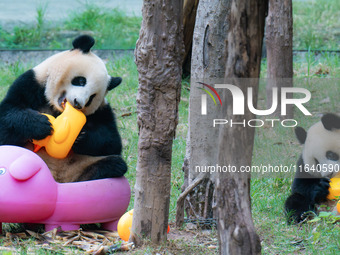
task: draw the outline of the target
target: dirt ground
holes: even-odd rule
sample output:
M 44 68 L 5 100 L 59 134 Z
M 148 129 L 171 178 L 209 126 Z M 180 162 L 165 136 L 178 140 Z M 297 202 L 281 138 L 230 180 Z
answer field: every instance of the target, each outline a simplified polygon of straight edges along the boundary
M 113 232 L 97 230 L 84 230 L 60 232 L 56 230 L 43 233 L 27 230 L 16 233 L 5 232 L 0 238 L 0 254 L 85 254 L 129 254 L 155 254 L 159 255 L 164 254 L 170 255 L 171 254 L 218 254 L 218 243 L 216 230 L 207 230 L 197 229 L 196 225 L 189 223 L 181 229 L 176 228 L 174 225 L 170 225 L 170 231 L 166 244 L 160 245 L 155 245 L 146 241 L 143 246 L 137 248 L 131 243 L 127 243 L 120 240 L 117 232 Z

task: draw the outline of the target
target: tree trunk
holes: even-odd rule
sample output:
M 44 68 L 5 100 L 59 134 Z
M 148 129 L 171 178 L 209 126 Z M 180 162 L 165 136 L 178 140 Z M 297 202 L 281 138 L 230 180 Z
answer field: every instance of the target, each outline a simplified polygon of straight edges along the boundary
M 243 91 L 245 96 L 247 93 L 247 86 L 253 88 L 255 102 L 257 98 L 258 86 L 258 79 L 238 79 L 241 78 L 258 78 L 260 71 L 261 51 L 264 32 L 264 25 L 266 6 L 266 0 L 232 0 L 230 19 L 230 28 L 228 34 L 228 55 L 225 74 L 228 79 L 225 83 L 235 85 Z M 231 172 L 219 172 L 216 184 L 216 190 L 218 222 L 218 230 L 220 254 L 260 254 L 261 250 L 260 240 L 255 231 L 251 215 L 250 196 L 250 173 L 235 173 Z M 239 170 L 241 166 L 251 166 L 254 137 L 254 128 L 238 124 L 231 127 L 228 125 L 220 128 L 218 162 L 220 166 L 232 166 Z M 227 89 L 223 89 L 221 93 L 223 101 L 227 105 L 222 108 L 220 117 L 238 122 L 243 122 L 256 117 L 246 108 L 245 115 L 233 115 L 232 106 L 233 99 Z
M 139 86 L 137 98 L 137 103 L 139 134 L 137 172 L 135 188 L 135 198 L 133 222 L 130 239 L 139 247 L 144 237 L 149 238 L 155 243 L 166 242 L 169 211 L 172 144 L 178 119 L 178 106 L 180 98 L 182 63 L 184 51 L 183 40 L 182 14 L 183 2 L 176 0 L 165 1 L 145 0 L 143 4 L 143 20 L 135 52 L 136 63 L 139 74 Z
M 230 11 L 230 0 L 200 0 L 198 5 L 197 16 L 194 32 L 192 53 L 191 70 L 191 84 L 189 114 L 189 128 L 187 142 L 187 147 L 185 163 L 183 167 L 185 174 L 185 180 L 182 189 L 185 195 L 190 188 L 188 196 L 180 196 L 177 202 L 177 209 L 176 222 L 177 226 L 182 226 L 184 217 L 183 206 L 184 202 L 187 215 L 190 218 L 200 219 L 213 218 L 213 212 L 214 175 L 206 174 L 196 171 L 196 167 L 200 167 L 216 165 L 218 149 L 216 145 L 218 140 L 218 128 L 214 129 L 210 128 L 213 118 L 215 118 L 217 113 L 213 107 L 208 107 L 208 113 L 205 117 L 201 115 L 201 98 L 202 92 L 199 88 L 204 87 L 196 82 L 202 82 L 212 85 L 217 82 L 223 82 L 225 73 L 227 54 L 227 33 L 229 26 L 228 16 Z M 193 182 L 197 185 L 195 189 L 192 187 Z M 209 101 L 209 106 L 212 101 Z
M 191 63 L 192 45 L 193 34 L 195 25 L 196 16 L 199 0 L 184 0 L 183 13 L 183 21 L 184 31 L 183 29 L 184 38 L 185 52 L 183 64 L 183 70 L 184 74 L 190 74 Z
M 281 87 L 293 87 L 293 56 L 292 52 L 293 44 L 293 28 L 292 5 L 292 0 L 269 0 L 269 5 L 268 16 L 266 22 L 266 36 L 267 58 L 267 78 L 268 78 L 266 90 L 267 96 L 267 104 L 268 110 L 272 105 L 272 89 L 277 86 L 279 94 Z M 289 105 L 287 109 L 287 116 L 281 116 L 281 98 L 278 96 L 278 105 L 277 109 L 272 116 L 289 119 L 293 118 L 293 106 Z

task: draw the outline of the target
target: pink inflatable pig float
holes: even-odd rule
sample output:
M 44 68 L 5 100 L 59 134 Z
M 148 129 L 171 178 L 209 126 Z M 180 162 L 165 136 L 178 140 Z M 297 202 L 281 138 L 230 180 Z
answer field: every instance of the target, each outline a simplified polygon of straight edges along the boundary
M 67 183 L 57 183 L 53 178 L 47 166 L 41 158 L 31 151 L 20 147 L 12 146 L 0 146 L 0 233 L 2 232 L 1 225 L 2 222 L 14 223 L 40 223 L 45 224 L 45 230 L 48 231 L 56 227 L 60 227 L 64 230 L 74 230 L 78 229 L 80 224 L 99 223 L 104 223 L 102 228 L 114 231 L 117 229 L 117 224 L 119 219 L 125 212 L 129 203 L 131 193 L 129 183 L 125 177 L 96 180 L 83 182 Z

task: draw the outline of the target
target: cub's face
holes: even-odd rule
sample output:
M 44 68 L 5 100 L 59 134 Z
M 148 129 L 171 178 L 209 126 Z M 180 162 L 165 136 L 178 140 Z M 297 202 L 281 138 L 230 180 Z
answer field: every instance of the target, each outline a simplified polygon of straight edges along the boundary
M 110 87 L 110 83 L 113 78 L 109 76 L 105 65 L 101 59 L 91 52 L 85 53 L 78 49 L 75 49 L 59 53 L 49 58 L 34 68 L 38 82 L 45 86 L 45 95 L 50 105 L 60 112 L 63 112 L 63 105 L 67 100 L 76 108 L 81 110 L 85 115 L 89 115 L 95 112 L 105 101 L 105 96 Z
M 298 137 L 299 141 L 304 145 L 302 156 L 304 163 L 308 165 L 307 169 L 311 170 L 310 174 L 317 177 L 333 177 L 339 173 L 340 167 L 340 119 L 337 115 L 331 114 L 327 114 L 322 117 L 321 122 L 316 123 L 309 129 L 307 133 L 300 130 Z
M 333 177 L 339 169 L 340 163 L 340 129 L 331 131 L 327 130 L 322 126 L 321 121 L 310 128 L 308 132 L 303 152 L 303 158 L 306 165 L 307 163 L 310 167 L 314 166 L 319 165 L 320 171 L 318 169 L 319 175 L 324 176 Z M 331 174 L 329 170 L 334 170 Z

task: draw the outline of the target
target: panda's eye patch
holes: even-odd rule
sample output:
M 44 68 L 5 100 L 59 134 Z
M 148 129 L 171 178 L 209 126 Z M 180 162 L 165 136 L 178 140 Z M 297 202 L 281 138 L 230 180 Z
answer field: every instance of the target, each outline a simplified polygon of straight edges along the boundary
M 86 107 L 87 107 L 91 104 L 93 100 L 96 95 L 97 94 L 92 94 L 94 95 L 91 95 L 88 101 L 85 106 Z
M 82 76 L 76 76 L 78 77 L 74 77 L 71 82 L 73 84 L 71 85 L 78 86 L 85 86 L 86 84 L 86 78 Z
M 331 151 L 327 151 L 326 154 L 326 158 L 333 161 L 338 161 L 339 159 L 339 155 L 336 153 Z

